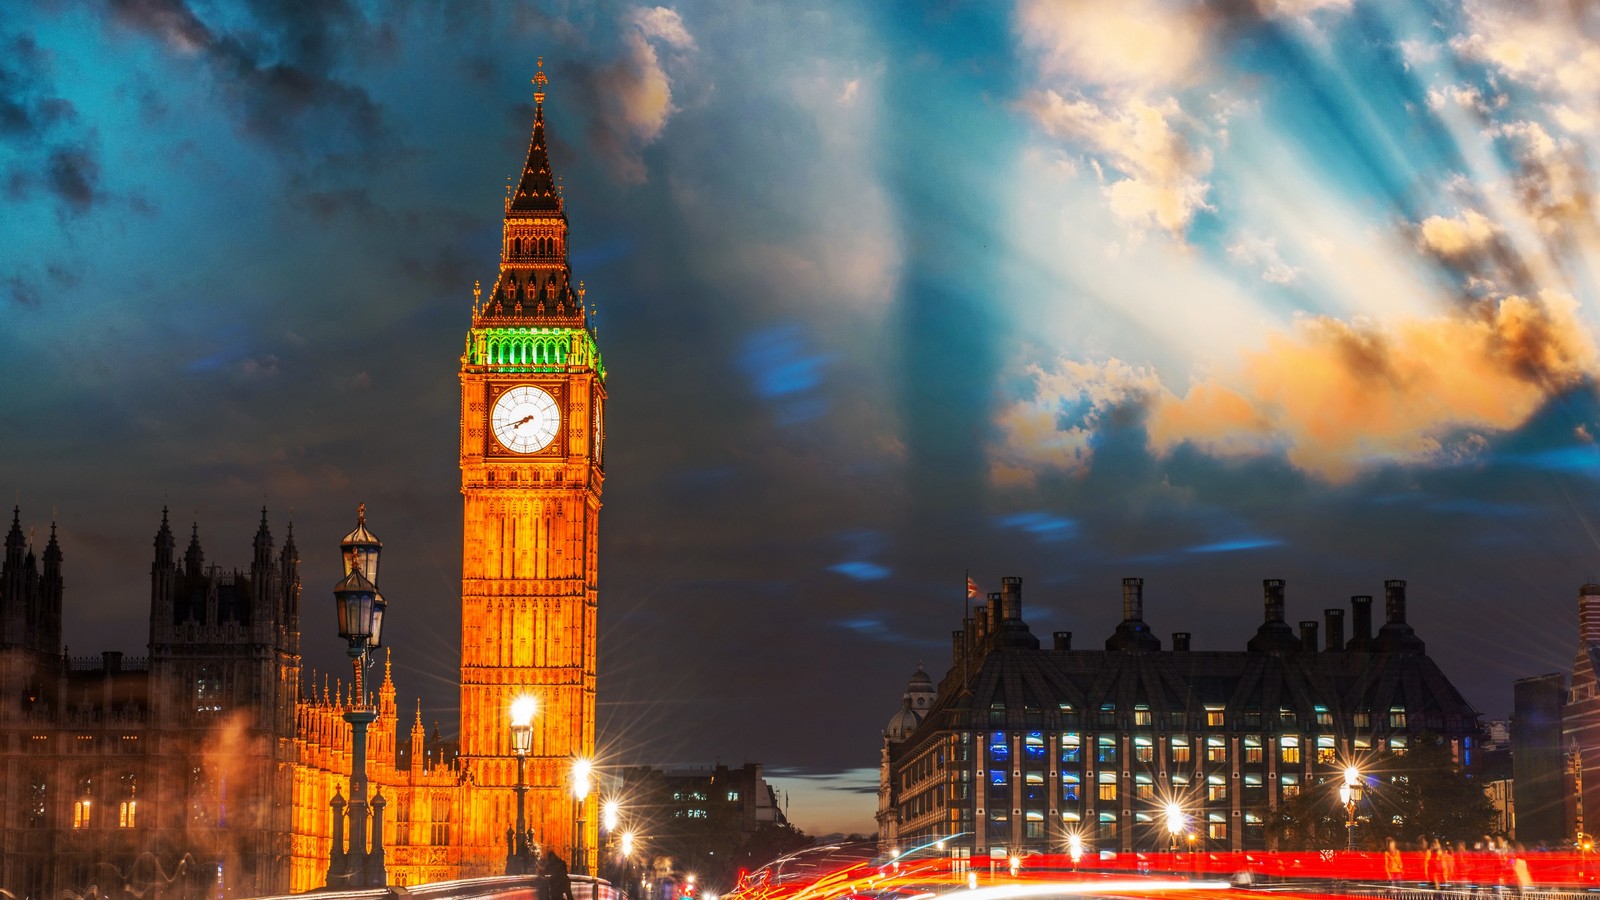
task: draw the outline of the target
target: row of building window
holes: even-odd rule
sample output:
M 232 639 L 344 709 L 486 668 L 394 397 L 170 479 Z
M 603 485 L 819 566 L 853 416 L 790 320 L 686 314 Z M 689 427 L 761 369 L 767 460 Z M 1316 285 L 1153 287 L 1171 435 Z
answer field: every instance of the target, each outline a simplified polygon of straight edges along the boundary
M 1160 724 L 1176 729 L 1186 728 L 1190 718 L 1186 711 L 1153 712 L 1146 704 L 1135 705 L 1131 713 L 1131 727 L 1155 727 L 1159 718 Z M 1335 715 L 1327 706 L 1317 705 L 1310 716 L 1301 716 L 1295 710 L 1280 707 L 1276 721 L 1288 728 L 1298 727 L 1303 722 L 1306 727 L 1331 728 L 1336 726 Z M 1115 703 L 1104 703 L 1094 712 L 1093 719 L 1099 726 L 1110 728 L 1125 726 L 1129 716 L 1120 716 Z M 1226 729 L 1229 724 L 1227 708 L 1222 705 L 1206 705 L 1202 716 L 1205 728 Z M 1408 726 L 1407 711 L 1402 705 L 1388 708 L 1386 717 L 1378 717 L 1391 730 L 1405 730 Z M 1369 710 L 1356 710 L 1349 715 L 1349 726 L 1356 730 L 1371 730 L 1375 715 Z M 1261 727 L 1270 717 L 1257 710 L 1246 710 L 1237 714 L 1245 727 Z M 1079 724 L 1081 711 L 1067 702 L 1059 705 L 1059 714 L 1067 725 Z M 990 719 L 994 723 L 1004 722 L 1008 707 L 1003 703 L 991 704 Z M 1042 714 L 1037 708 L 1027 708 L 1023 714 L 1031 719 Z M 1445 727 L 1446 723 L 1442 720 L 1428 723 L 1431 728 Z

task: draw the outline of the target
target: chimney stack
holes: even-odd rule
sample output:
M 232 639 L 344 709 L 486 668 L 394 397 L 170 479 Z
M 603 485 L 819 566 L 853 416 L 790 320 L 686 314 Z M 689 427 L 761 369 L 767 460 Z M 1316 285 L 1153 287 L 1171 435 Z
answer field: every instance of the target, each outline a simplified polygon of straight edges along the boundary
M 990 632 L 998 632 L 1001 626 L 1002 616 L 1002 595 L 996 591 L 987 595 L 988 603 L 986 613 L 988 621 L 988 628 Z
M 1016 576 L 1007 576 L 1002 578 L 1002 603 L 1001 607 L 1003 620 L 1009 622 L 1021 620 L 1021 578 Z
M 1176 652 L 1186 652 L 1190 650 L 1190 646 L 1191 634 L 1187 632 L 1174 632 L 1172 636 L 1172 649 Z
M 1325 625 L 1325 650 L 1335 652 L 1344 650 L 1344 637 L 1343 630 L 1344 610 L 1337 608 L 1324 609 Z
M 1281 579 L 1274 579 L 1270 578 L 1263 581 L 1265 612 L 1265 621 L 1269 623 L 1284 621 L 1285 600 L 1284 595 L 1285 581 Z
M 1058 631 L 1053 633 L 1053 642 L 1054 650 L 1060 652 L 1071 651 L 1072 632 L 1068 631 Z
M 1123 621 L 1142 621 L 1142 577 L 1126 577 L 1122 579 L 1123 591 Z
M 1299 625 L 1302 648 L 1306 653 L 1315 653 L 1317 649 L 1319 623 L 1313 620 L 1302 620 Z
M 1351 649 L 1369 649 L 1372 638 L 1372 631 L 1371 610 L 1373 598 L 1367 595 L 1360 595 L 1351 597 L 1352 629 L 1351 639 L 1347 647 Z
M 1586 583 L 1579 590 L 1580 640 L 1586 644 L 1593 643 L 1600 643 L 1600 584 Z
M 1406 624 L 1406 581 L 1397 579 L 1385 580 L 1386 618 L 1387 624 Z

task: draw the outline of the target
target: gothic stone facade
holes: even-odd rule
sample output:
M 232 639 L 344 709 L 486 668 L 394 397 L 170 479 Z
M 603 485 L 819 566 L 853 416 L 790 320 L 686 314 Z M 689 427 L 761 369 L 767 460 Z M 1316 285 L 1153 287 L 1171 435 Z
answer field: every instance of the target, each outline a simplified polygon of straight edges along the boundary
M 1469 768 L 1478 738 L 1478 715 L 1439 670 L 1406 620 L 1405 582 L 1386 582 L 1387 623 L 1371 633 L 1371 597 L 1354 597 L 1352 637 L 1343 638 L 1343 609 L 1326 610 L 1326 644 L 1318 647 L 1318 622 L 1301 622 L 1299 635 L 1284 621 L 1284 582 L 1265 581 L 1265 620 L 1244 651 L 1192 651 L 1187 633 L 1174 633 L 1172 649 L 1164 650 L 1143 620 L 1142 579 L 1123 580 L 1123 620 L 1101 650 L 1072 650 L 1070 633 L 1055 633 L 1052 647 L 1042 648 L 1021 617 L 1021 579 L 1009 578 L 954 634 L 954 660 L 921 724 L 897 740 L 886 734 L 879 814 L 880 840 L 898 850 L 952 837 L 958 853 L 1060 852 L 1074 832 L 1096 850 L 1154 849 L 1166 846 L 1165 803 L 1179 802 L 1204 846 L 1219 849 L 1261 849 L 1267 844 L 1264 813 L 1309 784 L 1338 776 L 1346 761 L 1378 747 L 1401 752 L 1424 733 L 1442 736 Z
M 341 717 L 351 701 L 342 687 L 302 677 L 299 652 L 300 562 L 291 531 L 281 549 L 275 548 L 264 511 L 248 570 L 208 566 L 196 526 L 181 558 L 164 510 L 156 537 L 151 575 L 149 657 L 131 659 L 112 651 L 95 658 L 72 658 L 62 644 L 63 552 L 54 532 L 40 555 L 30 548 L 16 511 L 0 565 L 0 763 L 8 774 L 0 783 L 0 887 L 19 898 L 82 893 L 91 885 L 116 895 L 124 886 L 165 896 L 248 896 L 306 890 L 323 885 L 331 842 L 330 800 L 348 781 L 350 733 Z M 462 791 L 448 744 L 426 740 L 419 711 L 402 746 L 393 685 L 386 666 L 370 741 L 371 783 L 390 801 L 385 812 L 391 877 L 400 884 L 453 878 L 459 871 L 458 833 Z

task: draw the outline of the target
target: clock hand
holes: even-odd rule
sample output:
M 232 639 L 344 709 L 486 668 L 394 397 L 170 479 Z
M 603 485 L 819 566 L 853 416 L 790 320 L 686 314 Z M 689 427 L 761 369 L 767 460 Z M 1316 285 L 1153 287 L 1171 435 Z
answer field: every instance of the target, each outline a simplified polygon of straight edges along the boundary
M 534 417 L 533 415 L 528 415 L 519 420 L 512 425 L 513 428 L 519 428 L 523 425 L 531 421 Z

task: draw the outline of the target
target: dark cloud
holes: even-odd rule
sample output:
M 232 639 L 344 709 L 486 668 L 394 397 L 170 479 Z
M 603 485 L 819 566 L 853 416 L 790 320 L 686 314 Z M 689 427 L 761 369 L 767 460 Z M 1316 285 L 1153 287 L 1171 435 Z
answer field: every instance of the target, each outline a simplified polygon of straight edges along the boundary
M 63 202 L 66 210 L 75 215 L 81 215 L 90 211 L 95 204 L 105 198 L 98 188 L 100 178 L 99 165 L 97 160 L 86 146 L 72 147 L 59 147 L 51 151 L 46 163 L 44 183 L 48 191 Z
M 343 50 L 381 43 L 384 30 L 367 22 L 354 5 L 341 2 L 261 1 L 249 5 L 256 27 L 250 31 L 220 32 L 209 26 L 184 0 L 110 0 L 111 12 L 121 25 L 160 39 L 178 53 L 197 55 L 229 98 L 242 132 L 282 150 L 333 153 L 338 147 L 368 151 L 381 146 L 387 137 L 380 108 L 364 88 L 342 79 L 333 72 Z
M 37 307 L 40 303 L 40 289 L 37 284 L 18 275 L 13 275 L 6 279 L 4 283 L 6 293 L 10 301 L 14 304 L 27 307 Z
M 53 94 L 53 86 L 48 80 L 49 57 L 30 36 L 17 36 L 0 41 L 5 52 L 0 55 L 0 136 L 23 142 L 38 140 L 53 126 L 76 119 L 76 111 L 71 103 Z

